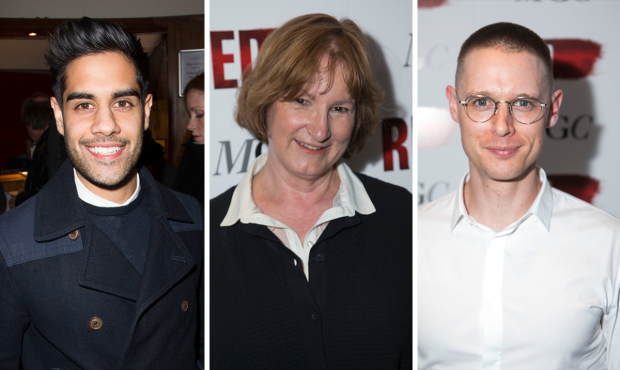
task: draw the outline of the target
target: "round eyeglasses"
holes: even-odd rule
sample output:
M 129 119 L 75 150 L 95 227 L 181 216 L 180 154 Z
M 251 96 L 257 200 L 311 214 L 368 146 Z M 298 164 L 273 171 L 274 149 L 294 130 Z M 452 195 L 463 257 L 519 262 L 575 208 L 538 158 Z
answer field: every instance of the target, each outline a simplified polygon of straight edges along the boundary
M 518 122 L 522 124 L 530 124 L 535 122 L 542 117 L 543 111 L 547 104 L 542 103 L 538 99 L 529 97 L 518 97 L 510 101 L 495 101 L 490 97 L 482 95 L 474 95 L 467 98 L 463 101 L 458 102 L 464 106 L 466 114 L 472 121 L 479 123 L 483 123 L 491 119 L 497 113 L 499 103 L 507 103 L 509 111 L 513 118 Z

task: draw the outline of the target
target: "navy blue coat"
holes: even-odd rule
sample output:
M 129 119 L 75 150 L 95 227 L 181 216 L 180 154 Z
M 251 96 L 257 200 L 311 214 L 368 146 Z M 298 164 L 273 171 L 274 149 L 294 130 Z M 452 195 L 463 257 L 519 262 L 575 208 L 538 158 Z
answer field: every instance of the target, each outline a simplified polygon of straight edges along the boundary
M 141 186 L 151 205 L 151 235 L 143 235 L 150 240 L 144 273 L 141 277 L 120 250 L 91 222 L 78 197 L 71 163 L 67 160 L 53 178 L 36 196 L 0 217 L 0 369 L 32 369 L 194 369 L 202 356 L 203 282 L 203 224 L 201 207 L 194 198 L 172 191 L 157 183 L 145 168 L 140 171 Z M 79 230 L 79 236 L 75 239 L 75 230 Z

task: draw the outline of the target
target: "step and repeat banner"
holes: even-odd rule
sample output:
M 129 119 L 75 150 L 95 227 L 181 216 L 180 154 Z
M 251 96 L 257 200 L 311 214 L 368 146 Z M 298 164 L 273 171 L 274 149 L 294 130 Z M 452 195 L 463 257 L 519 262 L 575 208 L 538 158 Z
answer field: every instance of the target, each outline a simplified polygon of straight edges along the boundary
M 262 42 L 269 32 L 294 17 L 310 13 L 326 13 L 339 19 L 348 18 L 354 21 L 367 37 L 378 82 L 385 92 L 385 97 L 382 107 L 383 124 L 368 141 L 363 151 L 346 161 L 353 170 L 402 186 L 413 192 L 411 160 L 413 146 L 411 141 L 412 119 L 412 59 L 415 55 L 412 45 L 412 0 L 393 0 L 382 2 L 374 0 L 315 0 L 308 2 L 292 2 L 288 0 L 265 0 L 252 2 L 245 0 L 211 0 L 210 5 L 210 31 L 211 49 L 206 57 L 211 59 L 210 82 L 210 115 L 209 119 L 210 141 L 209 151 L 210 161 L 210 197 L 213 198 L 238 183 L 259 154 L 268 151 L 268 146 L 260 143 L 245 130 L 238 127 L 233 118 L 237 89 L 241 82 L 242 71 L 256 56 Z
M 620 92 L 620 1 L 590 0 L 418 0 L 418 109 L 415 119 L 418 135 L 418 204 L 423 205 L 455 190 L 468 168 L 468 161 L 461 146 L 458 124 L 451 119 L 445 94 L 446 85 L 453 85 L 457 58 L 461 45 L 470 34 L 488 24 L 503 21 L 518 23 L 535 31 L 549 44 L 554 60 L 555 89 L 563 89 L 564 96 L 558 123 L 547 131 L 543 153 L 538 163 L 547 173 L 553 186 L 577 196 L 620 218 L 620 126 L 619 122 Z

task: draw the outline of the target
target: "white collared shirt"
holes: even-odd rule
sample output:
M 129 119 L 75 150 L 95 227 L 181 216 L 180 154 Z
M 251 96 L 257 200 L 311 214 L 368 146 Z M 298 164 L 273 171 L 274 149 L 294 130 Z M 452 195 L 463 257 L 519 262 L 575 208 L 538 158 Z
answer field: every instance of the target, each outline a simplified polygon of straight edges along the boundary
M 234 191 L 228 211 L 220 226 L 224 227 L 233 225 L 238 221 L 245 224 L 257 224 L 266 226 L 292 251 L 302 260 L 305 276 L 309 279 L 308 263 L 310 251 L 330 221 L 342 217 L 351 217 L 357 212 L 364 215 L 371 214 L 376 211 L 362 183 L 348 166 L 344 163 L 339 164 L 337 169 L 340 180 L 340 187 L 334 199 L 332 208 L 326 210 L 312 228 L 306 233 L 303 244 L 296 232 L 283 223 L 263 213 L 256 205 L 252 196 L 252 178 L 265 164 L 267 160 L 267 152 L 257 158 Z
M 77 175 L 76 169 L 74 167 L 74 182 L 75 180 L 78 196 L 82 201 L 83 201 L 94 206 L 111 208 L 112 207 L 119 207 L 124 206 L 132 202 L 138 195 L 141 188 L 140 185 L 140 178 L 138 173 L 136 174 L 137 180 L 137 184 L 136 189 L 130 198 L 122 204 L 118 204 L 100 197 L 95 194 L 88 189 L 84 185 Z
M 537 197 L 527 213 L 517 221 L 498 232 L 478 223 L 467 213 L 463 199 L 463 187 L 469 177 L 467 173 L 458 191 L 419 208 L 418 271 L 418 365 L 420 369 L 435 368 L 470 369 L 620 369 L 620 335 L 616 331 L 620 282 L 619 273 L 620 251 L 620 220 L 572 196 L 551 187 L 544 171 L 540 168 L 540 178 L 543 184 Z

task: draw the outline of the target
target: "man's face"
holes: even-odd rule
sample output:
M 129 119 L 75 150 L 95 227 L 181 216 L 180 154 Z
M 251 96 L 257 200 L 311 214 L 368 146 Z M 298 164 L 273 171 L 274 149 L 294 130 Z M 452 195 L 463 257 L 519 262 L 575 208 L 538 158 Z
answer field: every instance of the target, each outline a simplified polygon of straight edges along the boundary
M 482 48 L 471 51 L 465 58 L 462 77 L 458 83 L 458 98 L 456 89 L 449 86 L 446 91 L 452 118 L 460 124 L 462 144 L 470 163 L 470 171 L 473 176 L 479 175 L 483 179 L 489 179 L 497 181 L 508 181 L 521 179 L 536 169 L 536 162 L 542 151 L 545 129 L 552 126 L 557 122 L 562 96 L 561 89 L 549 95 L 550 88 L 546 85 L 543 72 L 543 65 L 539 58 L 528 52 L 508 52 L 499 48 Z M 465 107 L 457 102 L 465 100 L 472 95 L 485 95 L 497 101 L 511 101 L 518 97 L 533 97 L 548 105 L 540 119 L 532 124 L 524 125 L 514 120 L 509 111 L 507 103 L 499 103 L 497 113 L 487 122 L 477 123 L 467 117 Z
M 136 77 L 136 69 L 124 55 L 113 52 L 84 55 L 67 65 L 66 88 L 63 95 L 63 110 L 53 97 L 52 103 L 59 132 L 64 135 L 68 154 L 83 183 L 89 187 L 86 182 L 101 188 L 109 188 L 117 186 L 135 172 L 135 166 L 141 152 L 143 132 L 148 126 L 152 98 L 149 94 L 143 107 L 140 101 L 140 92 Z

